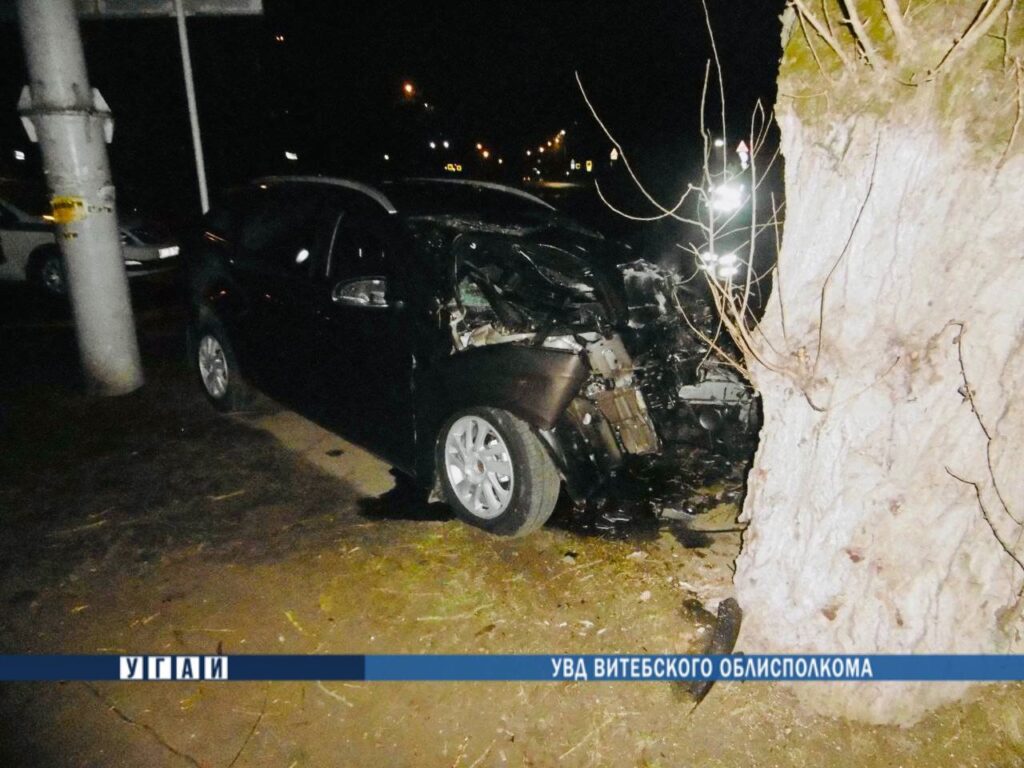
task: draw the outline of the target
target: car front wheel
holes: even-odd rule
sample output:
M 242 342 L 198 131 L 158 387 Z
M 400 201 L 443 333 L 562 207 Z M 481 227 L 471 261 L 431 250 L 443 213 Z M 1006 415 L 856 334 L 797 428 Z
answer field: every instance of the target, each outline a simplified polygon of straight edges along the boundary
M 498 535 L 523 536 L 542 527 L 554 510 L 560 487 L 559 475 L 545 449 L 526 423 L 506 411 L 492 408 L 474 408 L 454 414 L 441 430 L 437 444 L 436 464 L 446 499 L 456 514 L 464 521 Z

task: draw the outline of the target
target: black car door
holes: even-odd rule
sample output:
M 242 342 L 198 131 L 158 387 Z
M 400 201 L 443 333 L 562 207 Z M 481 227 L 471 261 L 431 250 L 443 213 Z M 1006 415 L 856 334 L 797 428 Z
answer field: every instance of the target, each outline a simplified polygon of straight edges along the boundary
M 234 275 L 244 288 L 246 298 L 244 314 L 237 319 L 249 368 L 273 394 L 300 398 L 308 395 L 309 370 L 315 359 L 317 326 L 315 265 L 322 262 L 330 229 L 323 216 L 325 210 L 323 192 L 314 185 L 282 184 L 261 189 L 243 220 L 234 261 Z
M 334 223 L 317 302 L 319 347 L 317 367 L 318 389 L 324 415 L 334 420 L 339 430 L 406 470 L 412 467 L 415 451 L 412 397 L 413 350 L 407 305 L 410 286 L 394 268 L 395 260 L 404 256 L 399 240 L 393 236 L 387 214 L 366 209 L 356 201 L 340 195 L 333 200 Z

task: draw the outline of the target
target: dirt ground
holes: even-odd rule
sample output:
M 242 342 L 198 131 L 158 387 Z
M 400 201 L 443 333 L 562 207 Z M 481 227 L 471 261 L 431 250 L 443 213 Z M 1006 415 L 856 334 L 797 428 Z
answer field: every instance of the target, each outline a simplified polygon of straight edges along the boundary
M 727 593 L 741 534 L 735 521 L 744 467 L 694 447 L 677 454 L 678 474 L 642 470 L 610 500 L 579 512 L 564 502 L 545 531 L 517 541 L 491 537 L 451 519 L 443 506 L 429 505 L 371 456 L 266 399 L 242 417 L 221 417 L 208 407 L 181 360 L 180 312 L 158 310 L 141 312 L 148 385 L 136 394 L 113 400 L 90 399 L 76 392 L 73 342 L 63 318 L 4 311 L 0 352 L 0 653 L 677 653 L 703 650 L 714 618 L 706 609 Z M 1024 689 L 1019 684 L 981 688 L 969 701 L 937 712 L 912 729 L 870 727 L 801 714 L 787 688 L 765 684 L 718 684 L 698 707 L 679 687 L 661 683 L 10 683 L 0 686 L 0 766 L 440 766 L 470 768 L 489 766 L 1024 766 Z M 667 505 L 687 514 L 682 522 L 657 517 Z

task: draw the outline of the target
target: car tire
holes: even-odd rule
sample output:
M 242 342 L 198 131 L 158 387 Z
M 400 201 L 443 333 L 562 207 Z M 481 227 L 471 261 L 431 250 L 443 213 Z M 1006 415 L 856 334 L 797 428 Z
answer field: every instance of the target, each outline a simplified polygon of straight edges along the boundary
M 472 408 L 454 414 L 440 430 L 436 446 L 436 468 L 445 498 L 457 516 L 463 521 L 497 535 L 522 536 L 541 528 L 551 516 L 557 501 L 561 482 L 555 466 L 540 441 L 525 422 L 506 411 L 494 408 Z
M 66 271 L 62 255 L 56 246 L 45 246 L 37 249 L 31 256 L 29 261 L 28 276 L 30 281 L 41 293 L 52 298 L 66 298 L 68 290 Z
M 240 410 L 247 406 L 251 399 L 251 390 L 242 378 L 236 356 L 225 331 L 219 323 L 208 321 L 198 325 L 191 331 L 189 344 L 191 363 L 195 370 L 204 393 L 213 406 L 223 412 L 231 412 Z

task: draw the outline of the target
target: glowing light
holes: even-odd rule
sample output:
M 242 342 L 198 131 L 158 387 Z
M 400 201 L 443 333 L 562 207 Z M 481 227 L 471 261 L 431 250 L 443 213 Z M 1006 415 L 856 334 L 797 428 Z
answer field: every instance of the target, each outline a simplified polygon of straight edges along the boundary
M 277 43 L 283 43 L 285 39 L 284 35 L 280 34 L 276 34 L 274 38 Z
M 442 142 L 442 146 L 446 149 L 450 148 L 450 143 L 447 139 Z
M 540 153 L 544 153 L 545 152 L 545 148 L 544 146 L 540 146 L 538 149 L 539 154 Z
M 529 156 L 527 157 L 532 156 L 532 150 L 528 150 L 530 149 L 526 150 L 526 155 Z
M 720 148 L 724 146 L 724 140 L 720 138 L 718 138 L 714 140 L 714 145 L 716 148 Z
M 736 266 L 720 266 L 717 271 L 717 276 L 723 279 L 727 279 L 731 278 L 737 274 L 740 269 Z
M 429 146 L 431 149 L 435 149 L 438 147 L 437 146 L 436 142 L 432 141 L 429 142 Z
M 483 150 L 483 146 L 482 143 L 477 142 L 475 146 L 478 151 Z
M 498 158 L 498 164 L 503 164 L 503 160 L 502 158 Z
M 415 91 L 415 87 L 412 83 L 407 81 L 403 84 L 402 89 L 404 94 L 408 97 L 414 96 Z
M 723 213 L 730 213 L 740 208 L 743 202 L 743 185 L 723 184 L 711 188 L 711 206 L 713 210 Z
M 14 159 L 18 161 L 23 161 L 27 158 L 24 152 L 20 150 L 14 150 Z
M 390 161 L 390 157 L 389 154 L 385 153 L 382 158 L 386 161 Z
M 297 153 L 290 151 L 285 151 L 284 154 L 285 159 L 292 161 L 297 161 L 298 157 Z
M 490 153 L 489 151 L 485 149 L 482 153 L 483 158 L 486 159 L 490 157 Z
M 710 251 L 706 251 L 699 254 L 699 258 L 703 265 L 712 265 L 716 263 L 718 259 L 717 255 Z
M 566 134 L 566 130 L 564 129 L 562 129 L 559 135 L 561 136 L 565 136 Z

